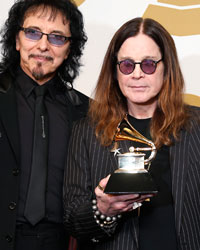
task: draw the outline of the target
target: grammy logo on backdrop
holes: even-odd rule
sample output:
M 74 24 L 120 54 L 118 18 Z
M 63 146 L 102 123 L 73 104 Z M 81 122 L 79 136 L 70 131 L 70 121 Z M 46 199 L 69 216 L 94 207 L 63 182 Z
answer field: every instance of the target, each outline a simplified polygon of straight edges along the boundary
M 171 35 L 180 36 L 188 36 L 200 34 L 200 28 L 199 24 L 200 18 L 200 7 L 199 9 L 200 0 L 157 0 L 158 4 L 149 4 L 143 15 L 144 18 L 152 18 L 159 22 L 160 23 L 168 30 Z M 167 6 L 163 5 L 167 3 Z M 198 6 L 198 7 L 195 7 L 195 5 Z
M 200 4 L 200 0 L 158 0 L 156 4 L 149 4 L 143 15 L 144 18 L 152 18 L 160 23 L 168 30 L 171 35 L 180 36 L 185 36 L 200 35 L 200 10 L 199 6 Z M 196 106 L 200 106 L 200 97 L 194 94 L 190 94 L 184 93 L 184 99 L 185 103 Z
M 75 0 L 76 5 L 79 6 L 86 0 Z

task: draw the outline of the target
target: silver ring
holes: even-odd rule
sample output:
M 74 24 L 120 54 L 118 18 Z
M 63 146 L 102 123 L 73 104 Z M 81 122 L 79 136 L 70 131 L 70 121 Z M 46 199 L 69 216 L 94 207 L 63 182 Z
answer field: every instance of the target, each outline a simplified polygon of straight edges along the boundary
M 142 203 L 138 202 L 134 202 L 132 208 L 133 210 L 138 208 L 138 207 L 142 206 Z

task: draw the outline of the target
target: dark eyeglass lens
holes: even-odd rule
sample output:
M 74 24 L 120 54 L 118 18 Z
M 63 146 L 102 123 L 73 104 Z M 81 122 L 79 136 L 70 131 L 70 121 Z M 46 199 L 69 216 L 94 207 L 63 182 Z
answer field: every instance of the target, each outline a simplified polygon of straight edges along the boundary
M 141 68 L 143 72 L 147 74 L 151 74 L 155 72 L 156 68 L 156 63 L 152 60 L 143 60 L 141 63 Z
M 32 40 L 39 40 L 41 38 L 42 34 L 42 33 L 36 30 L 30 29 L 26 29 L 24 30 L 25 32 L 26 37 Z
M 58 45 L 64 45 L 67 39 L 66 38 L 66 37 L 59 35 L 52 34 L 48 34 L 47 36 L 48 40 L 51 44 Z M 40 40 L 42 36 L 43 33 L 39 31 L 32 29 L 28 29 L 28 28 L 24 30 L 25 34 L 28 39 L 35 40 Z
M 66 41 L 66 38 L 63 36 L 51 34 L 49 34 L 48 37 L 49 42 L 55 45 L 64 45 Z
M 120 62 L 119 66 L 120 70 L 122 73 L 127 75 L 132 73 L 135 67 L 135 66 L 134 62 L 133 62 L 129 60 L 125 60 L 121 62 Z
M 156 68 L 156 62 L 155 62 L 152 60 L 146 59 L 144 60 L 140 63 L 139 63 L 141 68 L 144 73 L 149 74 L 153 74 L 155 72 Z M 127 75 L 132 73 L 133 72 L 135 68 L 135 64 L 137 64 L 130 60 L 124 60 L 119 63 L 119 66 L 120 70 L 122 73 Z

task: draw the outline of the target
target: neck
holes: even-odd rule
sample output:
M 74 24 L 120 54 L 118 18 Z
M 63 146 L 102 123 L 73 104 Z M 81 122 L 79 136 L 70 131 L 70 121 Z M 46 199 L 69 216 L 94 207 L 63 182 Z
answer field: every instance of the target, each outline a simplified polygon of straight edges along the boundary
M 132 116 L 138 119 L 143 119 L 152 118 L 157 106 L 157 101 L 156 103 L 150 104 L 132 104 L 134 103 L 130 104 L 132 105 L 128 104 L 128 113 Z

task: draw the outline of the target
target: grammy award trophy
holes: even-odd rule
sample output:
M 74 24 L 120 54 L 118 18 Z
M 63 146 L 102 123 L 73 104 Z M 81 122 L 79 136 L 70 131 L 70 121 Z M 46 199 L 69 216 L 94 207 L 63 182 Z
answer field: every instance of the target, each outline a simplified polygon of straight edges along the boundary
M 141 134 L 132 126 L 128 120 L 127 116 L 125 116 L 121 123 L 118 126 L 114 139 L 115 143 L 119 141 L 126 140 L 137 142 L 143 145 L 145 144 L 145 147 L 135 147 L 131 146 L 129 149 L 129 152 L 123 153 L 122 154 L 118 152 L 117 156 L 118 158 L 118 169 L 111 175 L 105 188 L 104 192 L 108 194 L 126 194 L 135 193 L 144 194 L 157 193 L 156 185 L 153 179 L 148 171 L 148 167 L 150 166 L 151 162 L 155 157 L 156 153 L 156 148 L 153 142 L 145 137 Z M 150 156 L 146 159 L 146 153 L 149 151 Z

